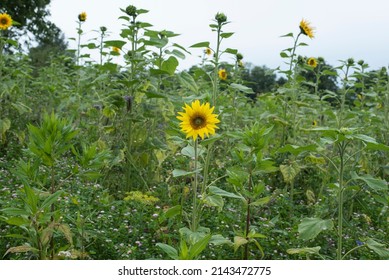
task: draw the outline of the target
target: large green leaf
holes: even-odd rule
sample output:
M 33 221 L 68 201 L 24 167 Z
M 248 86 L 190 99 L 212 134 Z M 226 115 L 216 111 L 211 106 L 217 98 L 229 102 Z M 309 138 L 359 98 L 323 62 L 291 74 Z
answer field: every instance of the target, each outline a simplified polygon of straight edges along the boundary
M 372 250 L 380 256 L 385 258 L 389 258 L 389 249 L 385 247 L 385 245 L 378 242 L 370 238 L 366 240 L 366 243 L 367 247 Z
M 163 61 L 161 68 L 161 70 L 165 71 L 171 75 L 171 76 L 174 75 L 176 69 L 179 64 L 179 63 L 176 57 L 172 56 L 170 56 L 167 60 Z
M 351 178 L 355 180 L 361 180 L 365 182 L 369 187 L 377 191 L 384 191 L 388 189 L 388 183 L 384 180 L 379 179 L 375 178 L 368 174 L 362 175 L 361 176 L 354 172 L 355 171 L 351 172 Z
M 243 199 L 243 197 L 239 195 L 232 193 L 226 191 L 215 186 L 210 186 L 209 188 L 209 192 L 216 195 L 227 197 L 234 198 Z
M 320 246 L 316 246 L 318 247 L 313 247 L 295 248 L 291 248 L 287 250 L 287 253 L 290 254 L 305 254 L 303 255 L 310 254 L 319 254 L 319 252 L 321 248 Z
M 165 252 L 170 258 L 174 260 L 178 260 L 179 259 L 177 250 L 171 246 L 166 244 L 161 243 L 157 243 L 156 246 L 157 246 Z
M 319 218 L 304 218 L 300 224 L 298 226 L 299 237 L 304 240 L 308 240 L 313 239 L 321 232 L 325 230 L 330 230 L 332 229 L 334 225 L 332 220 L 323 220 Z
M 297 176 L 301 169 L 298 163 L 297 162 L 293 162 L 289 165 L 280 165 L 280 170 L 283 176 L 285 182 L 288 183 L 292 182 L 296 176 Z
M 194 259 L 198 257 L 201 253 L 207 246 L 211 238 L 211 234 L 207 234 L 207 235 L 200 239 L 200 240 L 190 247 L 188 254 L 189 259 Z

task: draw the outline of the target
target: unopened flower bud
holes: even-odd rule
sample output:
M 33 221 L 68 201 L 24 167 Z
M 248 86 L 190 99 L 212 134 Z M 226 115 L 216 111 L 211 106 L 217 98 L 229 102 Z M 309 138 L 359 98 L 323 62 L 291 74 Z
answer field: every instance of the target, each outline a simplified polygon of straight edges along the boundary
M 131 5 L 130 5 L 126 8 L 126 12 L 129 16 L 136 17 L 137 15 L 137 8 L 135 6 Z
M 223 13 L 217 13 L 215 17 L 215 19 L 218 23 L 219 24 L 225 23 L 227 20 L 227 16 Z

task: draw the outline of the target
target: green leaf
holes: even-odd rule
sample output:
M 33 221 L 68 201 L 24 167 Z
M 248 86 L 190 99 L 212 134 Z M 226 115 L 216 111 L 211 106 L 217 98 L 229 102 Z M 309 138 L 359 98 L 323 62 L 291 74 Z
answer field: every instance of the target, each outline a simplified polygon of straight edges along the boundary
M 157 243 L 156 246 L 157 246 L 165 252 L 170 258 L 174 260 L 178 260 L 179 259 L 177 250 L 171 246 L 166 244 L 161 243 Z
M 231 37 L 234 33 L 235 32 L 228 32 L 224 33 L 221 33 L 220 36 L 222 38 L 227 38 Z
M 298 174 L 299 173 L 301 169 L 297 162 L 293 162 L 289 165 L 281 165 L 279 166 L 285 182 L 287 183 L 291 183 Z
M 177 76 L 182 86 L 183 86 L 188 89 L 197 94 L 199 90 L 199 88 L 196 83 L 193 77 L 188 73 L 184 71 L 177 75 Z
M 239 247 L 248 243 L 248 240 L 247 239 L 240 236 L 235 236 L 234 239 L 234 251 L 236 252 L 239 248 Z
M 295 248 L 291 248 L 287 250 L 287 253 L 290 254 L 305 254 L 303 255 L 312 254 L 319 254 L 319 252 L 321 248 L 320 246 L 316 246 L 318 247 L 313 247 Z
M 171 75 L 171 76 L 174 75 L 176 69 L 179 64 L 179 63 L 176 57 L 172 56 L 170 56 L 167 60 L 163 61 L 161 68 L 161 70 L 165 71 Z
M 223 52 L 235 55 L 238 53 L 237 49 L 234 49 L 228 48 Z
M 233 193 L 228 192 L 215 186 L 210 186 L 209 189 L 210 193 L 221 196 L 228 197 L 232 198 L 243 199 L 243 197 L 239 195 L 237 195 Z
M 369 143 L 378 144 L 375 139 L 369 136 L 362 134 L 354 134 L 353 137 L 354 139 L 358 139 L 363 141 L 367 143 Z
M 123 47 L 126 43 L 125 41 L 117 40 L 107 40 L 109 41 L 104 41 L 105 47 L 118 47 L 116 48 L 122 49 Z
M 279 148 L 277 151 L 280 153 L 284 153 L 288 152 L 296 156 L 303 152 L 308 151 L 315 151 L 317 150 L 317 146 L 313 144 L 305 146 L 299 146 L 288 144 L 283 147 Z
M 58 197 L 64 192 L 61 190 L 58 191 L 46 198 L 44 202 L 42 204 L 40 208 L 43 210 L 44 209 L 50 207 L 53 203 L 57 201 Z
M 284 52 L 281 52 L 280 55 L 282 58 L 289 58 L 289 55 Z
M 26 210 L 18 208 L 6 208 L 4 209 L 0 209 L 4 214 L 12 216 L 19 216 L 24 215 L 26 216 L 30 214 L 26 212 Z
M 164 211 L 164 216 L 167 218 L 171 218 L 180 214 L 182 210 L 182 209 L 181 205 L 176 205 L 172 207 L 170 207 L 165 213 Z
M 213 207 L 217 207 L 219 212 L 223 209 L 224 203 L 224 201 L 222 197 L 218 195 L 209 195 L 204 198 L 204 203 L 208 205 L 209 206 Z
M 257 200 L 249 204 L 252 206 L 261 206 L 266 204 L 270 201 L 271 197 L 269 195 L 268 197 L 264 197 Z
M 388 183 L 384 180 L 379 179 L 375 178 L 368 174 L 363 175 L 361 176 L 357 175 L 357 173 L 353 171 L 352 173 L 351 171 L 351 178 L 355 180 L 361 180 L 365 182 L 369 187 L 377 191 L 384 191 L 388 189 Z
M 10 218 L 5 220 L 7 224 L 12 225 L 18 226 L 27 225 L 31 222 L 25 218 L 19 217 L 12 217 Z
M 191 175 L 197 173 L 194 171 L 187 171 L 179 169 L 175 169 L 172 171 L 173 177 L 179 177 Z
M 200 240 L 190 247 L 188 256 L 190 260 L 191 259 L 194 259 L 198 257 L 201 253 L 207 246 L 211 238 L 211 234 L 207 234 L 207 235 L 200 239 Z
M 231 82 L 230 87 L 233 89 L 249 94 L 254 93 L 252 89 L 243 85 L 234 83 L 232 83 Z
M 376 253 L 381 257 L 385 258 L 389 258 L 389 249 L 384 247 L 386 246 L 385 245 L 378 242 L 370 238 L 366 240 L 366 243 L 367 247 L 372 250 Z
M 293 34 L 294 33 L 290 33 L 286 34 L 279 37 L 294 37 Z
M 308 240 L 313 239 L 321 232 L 324 230 L 330 230 L 332 229 L 334 225 L 332 220 L 323 220 L 319 218 L 304 218 L 300 224 L 298 226 L 299 237 L 304 240 Z
M 191 46 L 189 47 L 191 48 L 209 48 L 210 44 L 209 42 L 200 42 L 195 44 Z
M 224 244 L 228 245 L 232 245 L 233 243 L 227 238 L 226 238 L 219 234 L 215 235 L 212 235 L 211 239 L 210 239 L 209 243 L 214 245 L 217 246 L 224 245 Z

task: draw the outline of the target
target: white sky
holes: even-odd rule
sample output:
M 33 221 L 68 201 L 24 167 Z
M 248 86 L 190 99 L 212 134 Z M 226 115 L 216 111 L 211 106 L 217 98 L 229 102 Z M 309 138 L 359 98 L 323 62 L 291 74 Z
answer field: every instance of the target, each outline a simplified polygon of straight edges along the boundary
M 201 50 L 187 48 L 198 42 L 211 41 L 211 46 L 215 47 L 216 36 L 209 26 L 217 12 L 224 12 L 231 23 L 224 27 L 225 32 L 236 32 L 233 36 L 223 41 L 222 48 L 232 48 L 237 49 L 243 54 L 245 62 L 250 62 L 256 65 L 265 65 L 272 69 L 280 66 L 285 70 L 284 61 L 278 54 L 285 48 L 292 47 L 293 43 L 291 38 L 279 37 L 292 31 L 296 36 L 299 31 L 299 23 L 302 18 L 307 19 L 316 30 L 314 39 L 303 36 L 301 41 L 308 43 L 308 47 L 300 48 L 296 53 L 310 57 L 323 56 L 332 66 L 339 66 L 339 60 L 345 60 L 351 57 L 357 61 L 362 59 L 369 64 L 371 70 L 389 65 L 389 24 L 388 7 L 389 1 L 385 0 L 328 0 L 324 1 L 304 0 L 217 0 L 109 0 L 51 0 L 52 21 L 63 30 L 67 38 L 76 37 L 77 17 L 79 13 L 85 11 L 88 16 L 87 20 L 83 25 L 83 29 L 86 33 L 84 40 L 88 37 L 97 37 L 97 33 L 91 30 L 97 30 L 102 26 L 106 26 L 111 33 L 109 39 L 121 39 L 119 35 L 123 20 L 118 20 L 119 16 L 123 15 L 119 8 L 125 9 L 129 4 L 150 11 L 146 14 L 140 15 L 137 20 L 153 24 L 152 30 L 168 30 L 182 35 L 172 38 L 172 42 L 180 44 L 193 53 L 180 63 L 179 69 L 184 69 L 200 62 Z M 228 61 L 231 55 L 226 55 L 222 58 Z

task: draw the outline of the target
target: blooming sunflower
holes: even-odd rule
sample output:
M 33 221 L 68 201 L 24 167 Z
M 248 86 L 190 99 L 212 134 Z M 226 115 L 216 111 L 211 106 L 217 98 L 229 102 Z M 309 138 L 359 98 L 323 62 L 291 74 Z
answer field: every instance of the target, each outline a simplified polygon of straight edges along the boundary
M 205 104 L 200 104 L 200 100 L 196 100 L 192 102 L 190 107 L 187 103 L 183 108 L 186 112 L 179 112 L 177 118 L 181 121 L 180 126 L 182 131 L 186 134 L 186 138 L 193 137 L 193 140 L 196 140 L 199 135 L 203 139 L 207 136 L 215 134 L 216 124 L 220 122 L 216 114 L 213 114 L 214 107 L 210 107 L 210 105 L 207 101 Z
M 83 12 L 79 14 L 78 17 L 79 21 L 81 22 L 85 22 L 87 18 L 87 16 L 86 12 Z
M 312 39 L 313 37 L 314 39 L 314 34 L 313 32 L 314 28 L 309 25 L 311 24 L 307 21 L 303 19 L 302 19 L 300 23 L 300 29 L 301 33 L 307 36 Z
M 206 55 L 210 56 L 212 54 L 212 50 L 210 48 L 206 48 L 204 51 Z
M 7 30 L 12 24 L 12 20 L 11 16 L 5 13 L 1 14 L 0 15 L 0 29 L 5 30 Z
M 312 122 L 312 126 L 316 127 L 318 124 L 316 120 L 313 120 Z
M 120 48 L 116 47 L 112 47 L 112 52 L 116 54 L 120 54 Z
M 316 68 L 318 64 L 316 59 L 312 57 L 308 59 L 307 62 L 308 65 L 314 68 Z
M 227 78 L 227 71 L 224 69 L 220 69 L 218 72 L 219 78 L 222 80 L 226 80 Z

